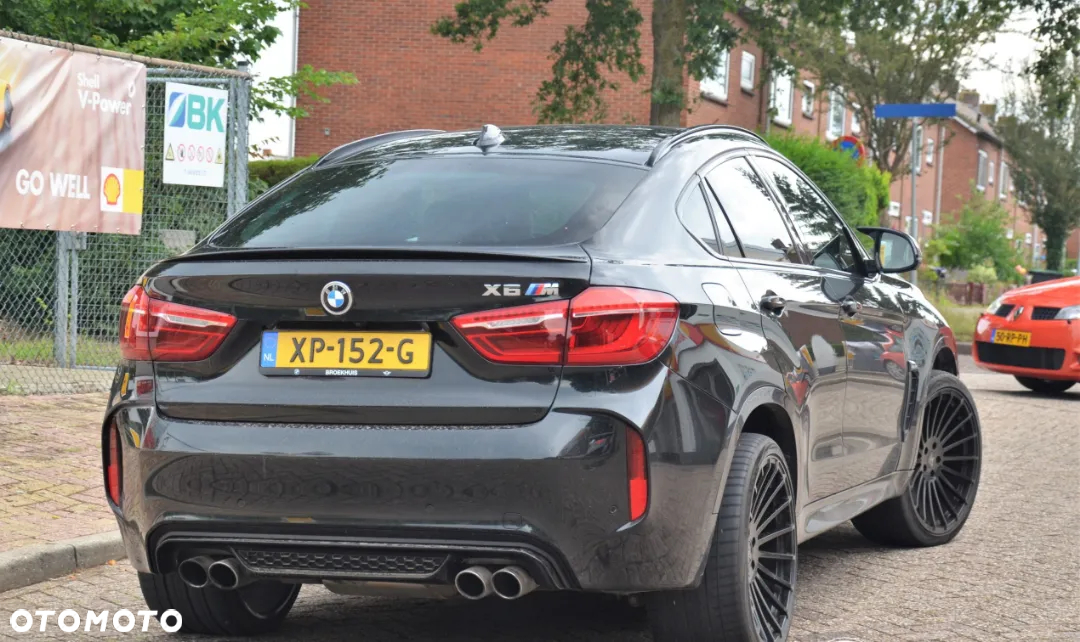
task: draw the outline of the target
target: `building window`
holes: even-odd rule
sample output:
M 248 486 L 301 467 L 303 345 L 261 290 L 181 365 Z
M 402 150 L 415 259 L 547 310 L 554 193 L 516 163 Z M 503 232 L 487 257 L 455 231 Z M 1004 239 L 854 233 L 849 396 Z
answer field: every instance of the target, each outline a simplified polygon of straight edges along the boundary
M 988 165 L 988 171 L 987 176 L 989 185 L 994 185 L 995 173 L 995 163 L 991 160 Z
M 1014 235 L 1014 229 L 1010 228 L 1006 230 L 1006 238 L 1009 239 L 1013 239 Z
M 1025 238 L 1024 240 L 1025 244 L 1030 245 L 1032 242 L 1032 235 L 1030 232 L 1025 234 Z
M 1007 190 L 1011 190 L 1011 186 L 1008 185 L 1010 178 L 1008 171 L 1008 164 L 1002 161 L 1000 170 L 1001 174 L 998 186 L 999 198 L 1003 200 L 1007 197 Z
M 703 79 L 700 85 L 701 93 L 705 96 L 712 99 L 720 101 L 727 101 L 728 97 L 728 91 L 730 64 L 730 50 L 725 50 L 719 56 L 717 65 L 710 76 Z
M 750 92 L 754 91 L 756 74 L 756 59 L 754 55 L 743 50 L 741 57 L 741 68 L 740 85 L 743 90 Z
M 844 134 L 846 115 L 846 103 L 842 90 L 835 90 L 830 94 L 829 111 L 829 116 L 827 134 L 829 140 L 838 138 Z
M 924 225 L 932 225 L 934 221 L 934 216 L 932 211 L 926 210 L 922 210 L 922 221 Z
M 926 146 L 925 163 L 928 165 L 932 165 L 934 161 L 935 145 L 935 140 L 932 138 L 927 138 L 926 142 Z
M 791 124 L 792 120 L 793 102 L 793 82 L 790 75 L 776 74 L 772 84 L 772 96 L 771 107 L 775 112 L 774 120 L 779 124 L 787 126 Z
M 861 124 L 859 119 L 860 107 L 857 103 L 853 107 L 851 123 L 851 131 L 853 135 L 857 135 L 861 133 Z
M 901 212 L 901 204 L 896 201 L 890 201 L 888 212 L 891 217 L 899 217 Z
M 815 85 L 807 80 L 803 82 L 802 112 L 805 117 L 813 117 L 815 105 Z
M 987 174 L 989 158 L 986 152 L 979 150 L 978 153 L 978 159 L 976 183 L 976 188 L 981 191 L 984 191 L 987 183 Z

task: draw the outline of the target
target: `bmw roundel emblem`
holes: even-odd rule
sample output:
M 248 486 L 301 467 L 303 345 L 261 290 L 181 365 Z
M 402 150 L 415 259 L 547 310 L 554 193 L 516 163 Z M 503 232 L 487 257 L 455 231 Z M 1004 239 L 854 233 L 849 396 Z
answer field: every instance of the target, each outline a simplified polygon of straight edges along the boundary
M 346 313 L 351 307 L 353 302 L 353 298 L 351 290 L 347 285 L 339 281 L 333 281 L 326 284 L 322 289 L 320 298 L 322 305 L 327 312 L 332 315 L 341 315 Z

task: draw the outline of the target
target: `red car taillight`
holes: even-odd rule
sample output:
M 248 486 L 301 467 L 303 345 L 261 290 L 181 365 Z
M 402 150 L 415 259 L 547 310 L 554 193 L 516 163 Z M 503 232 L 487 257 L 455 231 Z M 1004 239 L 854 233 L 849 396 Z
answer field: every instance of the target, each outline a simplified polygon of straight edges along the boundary
M 648 503 L 648 484 L 646 472 L 646 461 L 645 446 L 641 435 L 635 430 L 627 427 L 627 462 L 630 520 L 634 521 L 644 516 Z
M 648 362 L 658 355 L 668 343 L 676 326 L 679 315 L 679 303 L 668 295 L 654 291 L 617 287 L 604 287 L 585 290 L 570 302 L 570 332 L 566 365 L 630 365 Z
M 120 345 L 123 358 L 130 360 L 151 360 L 177 362 L 184 361 L 197 361 L 207 358 L 216 350 L 235 324 L 237 318 L 228 314 L 160 300 L 152 299 L 141 286 L 134 286 L 124 298 L 121 307 Z
M 477 351 L 487 359 L 500 363 L 533 364 L 560 364 L 564 352 L 568 301 L 554 301 L 457 316 L 452 321 L 454 325 Z
M 108 498 L 119 507 L 121 498 L 121 472 L 122 468 L 120 440 L 118 429 L 116 425 L 112 423 L 107 430 L 106 459 L 105 463 L 106 479 L 106 487 Z
M 672 296 L 658 292 L 622 287 L 594 287 L 586 290 L 570 301 L 554 301 L 461 315 L 453 319 L 452 323 L 481 355 L 494 362 L 512 364 L 553 364 L 607 366 L 645 363 L 656 357 L 669 342 L 678 321 L 679 304 Z

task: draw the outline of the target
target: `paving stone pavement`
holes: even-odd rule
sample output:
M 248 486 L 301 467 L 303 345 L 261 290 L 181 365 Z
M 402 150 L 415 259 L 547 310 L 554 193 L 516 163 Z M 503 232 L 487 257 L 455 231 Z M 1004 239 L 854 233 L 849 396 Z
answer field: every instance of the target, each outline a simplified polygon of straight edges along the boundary
M 967 527 L 953 543 L 939 548 L 895 550 L 872 545 L 847 525 L 801 545 L 797 605 L 791 639 L 798 642 L 826 642 L 842 639 L 860 642 L 1017 640 L 1024 642 L 1080 641 L 1080 392 L 1060 400 L 1025 393 L 1011 378 L 973 370 L 967 363 L 962 376 L 975 393 L 984 431 L 984 464 L 979 495 Z M 627 642 L 651 640 L 643 611 L 604 596 L 536 593 L 516 602 L 452 600 L 445 602 L 367 599 L 336 596 L 316 586 L 306 586 L 278 639 L 463 642 L 476 640 Z M 145 609 L 133 571 L 123 562 L 0 595 L 0 639 L 146 639 L 166 636 L 154 623 L 148 633 L 64 633 L 52 625 L 46 632 L 14 633 L 8 620 L 15 609 L 92 610 Z
M 100 423 L 106 400 L 106 394 L 88 394 L 26 397 L 5 395 L 0 397 L 0 552 L 31 545 L 52 542 L 115 530 L 115 519 L 104 502 L 100 461 Z

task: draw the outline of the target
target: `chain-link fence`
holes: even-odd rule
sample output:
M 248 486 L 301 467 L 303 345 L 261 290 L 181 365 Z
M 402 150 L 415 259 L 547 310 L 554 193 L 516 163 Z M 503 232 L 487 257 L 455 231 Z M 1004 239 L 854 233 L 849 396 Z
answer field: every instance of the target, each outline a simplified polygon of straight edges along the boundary
M 242 71 L 214 69 L 114 53 L 2 32 L 0 35 L 58 47 L 135 60 L 147 66 L 145 165 L 142 226 L 139 236 L 111 234 L 0 229 L 0 394 L 51 394 L 108 390 L 118 357 L 119 303 L 144 270 L 157 261 L 187 250 L 245 204 L 247 197 L 248 114 L 251 76 Z M 164 143 L 162 135 L 166 113 L 165 82 L 175 82 L 219 88 L 229 92 L 224 188 L 166 184 L 162 182 Z

